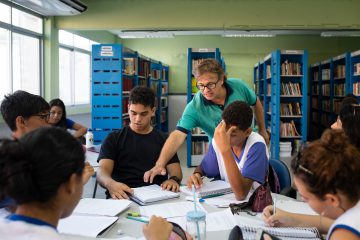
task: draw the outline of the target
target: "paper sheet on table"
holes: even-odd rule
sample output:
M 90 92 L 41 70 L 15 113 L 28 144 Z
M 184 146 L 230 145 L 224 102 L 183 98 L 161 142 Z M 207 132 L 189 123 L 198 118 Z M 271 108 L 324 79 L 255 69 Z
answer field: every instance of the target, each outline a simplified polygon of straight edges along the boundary
M 118 220 L 118 217 L 95 216 L 80 216 L 72 215 L 68 217 L 60 220 L 58 226 L 58 231 L 61 233 L 78 235 L 91 237 L 95 237 Z
M 233 194 L 228 194 L 216 197 L 210 198 L 205 199 L 205 202 L 203 203 L 219 207 L 229 207 L 229 204 L 234 203 L 240 203 L 248 201 L 246 200 L 248 199 L 241 201 L 236 200 L 235 195 L 235 194 L 231 193 Z
M 220 231 L 229 230 L 233 228 L 236 224 L 235 220 L 232 216 L 231 212 L 227 210 L 223 211 L 220 211 L 207 214 L 206 215 L 206 230 L 207 232 L 216 231 Z M 169 221 L 174 222 L 178 224 L 184 229 L 186 229 L 186 217 L 176 217 L 178 218 L 173 218 L 169 219 Z
M 194 209 L 194 204 L 191 202 L 175 202 L 173 203 L 158 204 L 154 205 L 144 206 L 139 207 L 139 208 L 141 215 L 145 216 L 149 216 L 155 215 L 160 216 L 164 218 L 169 218 L 186 216 L 187 212 L 195 210 Z M 198 203 L 197 204 L 197 209 L 206 212 L 204 208 Z
M 317 213 L 313 211 L 309 205 L 307 203 L 298 201 L 282 200 L 277 200 L 277 204 L 276 202 L 277 208 L 278 208 L 289 212 L 303 214 L 314 215 L 318 215 Z
M 73 212 L 73 214 L 83 214 L 94 215 L 111 216 L 115 216 L 129 207 L 132 202 L 128 200 L 123 199 L 121 200 L 104 199 L 82 198 L 76 207 Z

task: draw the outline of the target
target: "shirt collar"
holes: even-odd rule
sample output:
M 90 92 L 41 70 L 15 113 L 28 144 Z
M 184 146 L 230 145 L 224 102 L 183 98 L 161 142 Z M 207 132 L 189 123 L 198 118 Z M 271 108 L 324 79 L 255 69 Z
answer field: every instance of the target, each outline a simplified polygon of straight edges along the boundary
M 41 226 L 47 226 L 53 228 L 55 231 L 56 229 L 56 227 L 46 222 L 39 219 L 38 219 L 31 217 L 26 216 L 17 214 L 12 214 L 7 217 L 10 221 L 22 221 L 31 224 Z
M 228 85 L 226 81 L 225 81 L 223 85 L 226 89 L 226 96 L 224 104 L 225 103 L 226 103 L 229 97 L 233 92 L 233 89 Z M 201 95 L 202 100 L 203 98 L 204 105 L 219 105 L 214 103 L 210 100 L 207 100 L 202 94 L 203 93 L 200 93 Z

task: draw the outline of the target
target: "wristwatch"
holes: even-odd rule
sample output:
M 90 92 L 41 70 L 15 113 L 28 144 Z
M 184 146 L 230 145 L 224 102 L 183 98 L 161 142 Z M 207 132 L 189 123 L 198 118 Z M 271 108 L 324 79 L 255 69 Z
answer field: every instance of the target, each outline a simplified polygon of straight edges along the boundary
M 176 176 L 172 176 L 168 178 L 171 179 L 178 183 L 180 186 L 181 180 Z

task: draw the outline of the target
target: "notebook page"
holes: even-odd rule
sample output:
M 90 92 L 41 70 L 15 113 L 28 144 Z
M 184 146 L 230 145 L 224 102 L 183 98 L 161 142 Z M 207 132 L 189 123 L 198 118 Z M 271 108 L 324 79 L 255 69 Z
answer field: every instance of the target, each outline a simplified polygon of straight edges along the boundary
M 134 191 L 133 196 L 134 196 L 144 203 L 162 200 L 179 197 L 179 193 L 171 192 L 172 191 L 163 190 L 160 186 L 153 184 L 155 185 L 151 185 L 137 188 L 133 188 Z
M 104 199 L 82 198 L 76 207 L 73 212 L 73 214 L 81 214 L 96 215 L 111 216 L 115 216 L 129 207 L 132 202 L 128 200 L 123 199 L 121 200 Z
M 94 216 L 80 216 L 72 215 L 68 217 L 60 220 L 58 225 L 58 229 L 59 233 L 72 234 L 91 237 L 95 237 L 104 230 L 110 226 L 117 221 L 117 217 Z
M 164 218 L 169 218 L 186 216 L 187 212 L 192 211 L 194 210 L 194 206 L 193 202 L 175 202 L 173 203 L 159 204 L 147 206 L 140 206 L 139 208 L 141 215 L 145 216 L 149 216 L 155 215 L 160 216 Z M 198 203 L 197 205 L 197 209 L 206 212 L 202 206 Z
M 307 203 L 298 201 L 281 200 L 277 200 L 277 208 L 293 213 L 303 214 L 312 215 L 319 215 L 314 211 L 313 211 L 309 205 Z

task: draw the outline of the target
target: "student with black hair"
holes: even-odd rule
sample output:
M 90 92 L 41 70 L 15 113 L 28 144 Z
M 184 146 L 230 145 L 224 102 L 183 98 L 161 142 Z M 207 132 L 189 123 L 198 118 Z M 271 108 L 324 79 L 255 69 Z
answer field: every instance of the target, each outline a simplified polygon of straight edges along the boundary
M 312 209 L 320 215 L 317 216 L 291 213 L 276 208 L 276 214 L 273 214 L 273 206 L 268 206 L 264 209 L 263 214 L 264 221 L 271 226 L 304 227 L 317 227 L 323 233 L 327 233 L 327 239 L 333 240 L 342 239 L 360 239 L 360 223 L 359 219 L 360 213 L 360 152 L 350 141 L 343 131 L 327 129 L 322 135 L 320 139 L 311 143 L 302 150 L 297 158 L 292 160 L 292 169 L 294 173 L 294 182 L 300 194 L 305 202 L 307 202 Z
M 12 132 L 12 137 L 19 138 L 26 133 L 30 131 L 40 127 L 49 126 L 49 122 L 48 124 L 50 114 L 49 112 L 50 108 L 48 103 L 41 97 L 27 92 L 25 91 L 19 90 L 11 94 L 6 95 L 4 99 L 1 104 L 1 113 L 6 123 L 9 127 Z
M 97 172 L 97 179 L 101 185 L 107 189 L 106 193 L 107 197 L 117 199 L 128 198 L 127 193 L 132 193 L 132 188 L 148 185 L 151 183 L 144 183 L 143 176 L 145 171 L 152 167 L 159 156 L 162 147 L 165 142 L 167 136 L 151 126 L 151 119 L 155 112 L 155 94 L 150 88 L 144 87 L 135 87 L 130 91 L 128 110 L 129 108 L 130 125 L 124 127 L 120 130 L 110 133 L 103 142 L 98 159 L 100 166 Z M 170 190 L 175 192 L 179 191 L 179 187 L 182 177 L 181 168 L 176 154 L 166 166 L 169 176 L 157 176 L 154 180 L 154 184 L 161 185 L 163 189 Z
M 81 139 L 82 143 L 86 142 L 85 141 L 84 136 L 87 132 L 87 128 L 84 126 L 71 120 L 71 119 L 67 118 L 66 112 L 66 108 L 64 102 L 60 99 L 56 98 L 58 99 L 54 99 L 49 102 L 50 108 L 50 117 L 49 122 L 51 125 L 61 127 L 65 129 L 69 129 L 74 131 L 73 136 L 77 138 Z
M 263 137 L 259 134 L 252 131 L 251 125 L 253 117 L 253 111 L 247 103 L 239 101 L 235 101 L 226 107 L 222 114 L 222 120 L 215 130 L 214 137 L 207 153 L 201 163 L 189 178 L 186 185 L 190 188 L 192 184 L 197 188 L 201 187 L 203 175 L 210 178 L 219 178 L 229 182 L 237 200 L 242 200 L 247 198 L 261 184 L 265 182 L 266 175 L 268 168 L 268 154 L 266 144 Z

